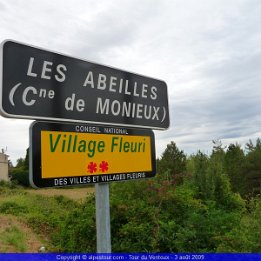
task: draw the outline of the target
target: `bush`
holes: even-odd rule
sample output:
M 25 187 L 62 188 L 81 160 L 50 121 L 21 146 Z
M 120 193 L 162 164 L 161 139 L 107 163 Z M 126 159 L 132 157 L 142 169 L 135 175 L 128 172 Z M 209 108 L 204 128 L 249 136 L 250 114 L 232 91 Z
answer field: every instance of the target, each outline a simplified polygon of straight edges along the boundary
M 29 172 L 26 170 L 18 168 L 15 169 L 14 169 L 10 172 L 11 180 L 11 181 L 23 186 L 27 187 L 30 186 L 29 181 Z
M 75 207 L 67 216 L 65 220 L 61 225 L 60 231 L 59 238 L 57 236 L 57 243 L 59 240 L 59 247 L 61 251 L 68 252 L 96 252 L 96 235 L 95 214 L 94 197 L 90 196 L 84 203 L 78 207 Z
M 226 234 L 226 240 L 220 243 L 218 247 L 218 251 L 227 252 L 240 252 L 261 253 L 261 224 L 260 220 L 261 212 L 261 199 L 259 195 L 258 197 L 250 199 L 248 203 L 247 210 L 241 217 L 240 221 Z
M 12 182 L 8 181 L 0 180 L 0 190 L 10 189 L 14 189 L 18 187 L 17 186 L 16 182 Z
M 191 182 L 192 179 L 185 182 L 181 185 L 175 185 L 171 181 L 156 179 L 111 184 L 110 201 L 112 248 L 113 252 L 216 252 L 231 230 L 239 224 L 242 212 L 241 198 L 235 198 L 233 203 L 229 203 L 230 209 L 228 209 L 214 200 L 209 201 L 196 198 L 196 190 Z M 60 243 L 60 250 L 67 252 L 95 252 L 96 246 L 95 211 L 94 196 L 88 198 L 85 202 L 74 208 L 61 225 L 61 231 L 57 239 Z

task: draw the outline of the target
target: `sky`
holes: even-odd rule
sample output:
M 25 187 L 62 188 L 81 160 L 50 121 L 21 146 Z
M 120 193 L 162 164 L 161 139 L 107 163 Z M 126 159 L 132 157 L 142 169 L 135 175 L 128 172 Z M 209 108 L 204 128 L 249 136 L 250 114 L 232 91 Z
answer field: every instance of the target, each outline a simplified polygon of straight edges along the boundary
M 251 138 L 254 142 L 261 134 L 261 0 L 141 0 L 37 0 L 0 0 L 0 42 L 10 39 L 82 59 L 163 80 L 167 83 L 169 100 L 170 126 L 168 130 L 155 131 L 157 157 L 161 156 L 167 145 L 172 141 L 188 155 L 195 153 L 199 150 L 209 154 L 212 149 L 212 140 L 221 140 L 224 146 L 237 142 L 243 146 Z M 24 158 L 26 149 L 29 145 L 29 127 L 32 121 L 4 118 L 0 116 L 0 148 L 6 149 L 11 161 L 15 164 L 18 158 Z

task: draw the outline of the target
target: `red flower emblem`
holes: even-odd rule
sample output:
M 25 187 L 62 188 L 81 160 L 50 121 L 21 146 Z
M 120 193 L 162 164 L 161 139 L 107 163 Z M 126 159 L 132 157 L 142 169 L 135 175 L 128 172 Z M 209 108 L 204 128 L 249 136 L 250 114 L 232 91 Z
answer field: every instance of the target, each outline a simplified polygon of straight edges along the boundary
M 88 172 L 93 173 L 97 171 L 97 164 L 93 162 L 90 162 L 87 168 L 88 168 Z
M 108 170 L 108 164 L 109 166 L 108 162 L 104 161 L 102 161 L 99 166 L 101 171 L 103 172 L 107 172 Z

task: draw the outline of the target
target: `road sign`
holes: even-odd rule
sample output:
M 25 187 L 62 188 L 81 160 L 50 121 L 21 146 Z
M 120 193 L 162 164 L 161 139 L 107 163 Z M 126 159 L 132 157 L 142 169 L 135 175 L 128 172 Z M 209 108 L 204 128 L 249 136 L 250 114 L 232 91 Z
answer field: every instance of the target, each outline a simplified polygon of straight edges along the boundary
M 79 122 L 85 122 L 109 124 L 123 126 L 132 126 L 155 129 L 165 129 L 169 127 L 169 117 L 167 87 L 166 83 L 163 81 L 132 73 L 106 66 L 67 56 L 31 46 L 12 41 L 6 40 L 1 46 L 1 87 L 0 111 L 3 116 L 19 118 L 53 120 Z
M 58 187 L 115 181 L 134 180 L 155 176 L 156 172 L 155 147 L 154 133 L 150 130 L 117 128 L 113 127 L 103 126 L 52 123 L 48 122 L 34 122 L 30 128 L 30 180 L 32 185 L 36 187 Z

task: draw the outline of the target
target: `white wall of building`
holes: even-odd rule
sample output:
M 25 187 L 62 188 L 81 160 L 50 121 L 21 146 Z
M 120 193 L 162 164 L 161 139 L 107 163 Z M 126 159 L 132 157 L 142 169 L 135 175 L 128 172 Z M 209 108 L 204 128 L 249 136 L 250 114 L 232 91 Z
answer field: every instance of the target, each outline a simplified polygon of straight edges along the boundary
M 0 152 L 0 180 L 2 180 L 9 181 L 8 172 L 8 155 L 4 154 L 4 152 Z

